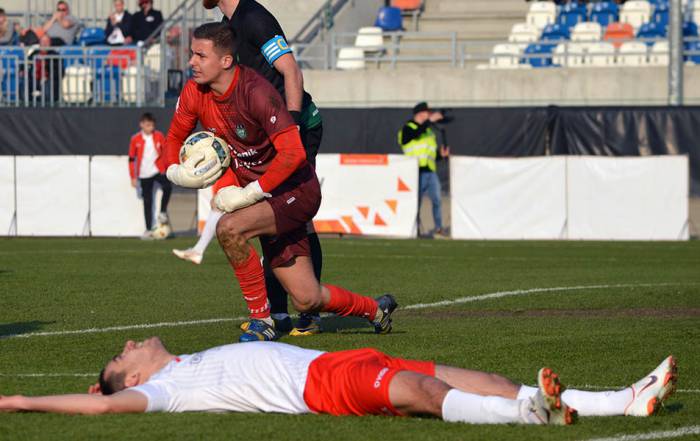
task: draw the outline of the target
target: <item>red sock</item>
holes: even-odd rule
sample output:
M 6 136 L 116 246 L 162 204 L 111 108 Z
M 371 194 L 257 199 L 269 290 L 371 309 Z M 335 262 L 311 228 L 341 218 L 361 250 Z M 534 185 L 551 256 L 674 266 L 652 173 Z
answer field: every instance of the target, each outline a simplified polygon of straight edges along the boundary
M 371 298 L 357 294 L 340 287 L 332 285 L 324 285 L 330 292 L 330 299 L 323 309 L 324 312 L 331 312 L 341 316 L 356 316 L 366 318 L 370 320 L 374 320 L 378 306 L 377 301 Z
M 253 247 L 249 245 L 249 257 L 242 263 L 237 264 L 231 263 L 241 288 L 242 293 L 248 307 L 251 318 L 258 319 L 262 319 L 270 317 L 270 307 L 268 302 L 263 268 L 261 264 L 259 256 Z

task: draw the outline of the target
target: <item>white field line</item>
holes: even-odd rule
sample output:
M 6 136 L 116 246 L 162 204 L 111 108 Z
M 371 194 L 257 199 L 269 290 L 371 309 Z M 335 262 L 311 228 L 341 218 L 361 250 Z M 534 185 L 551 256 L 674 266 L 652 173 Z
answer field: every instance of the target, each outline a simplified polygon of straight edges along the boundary
M 100 374 L 96 373 L 24 373 L 8 374 L 0 373 L 0 377 L 15 377 L 19 378 L 52 377 L 96 377 Z
M 593 285 L 524 289 L 525 290 L 503 291 L 474 296 L 463 297 L 452 300 L 447 300 L 431 303 L 421 303 L 406 306 L 400 309 L 421 309 L 487 300 L 498 298 L 538 293 L 596 289 L 629 288 L 680 285 L 680 283 L 649 283 L 645 284 L 627 284 Z M 116 326 L 101 328 L 92 328 L 77 330 L 38 332 L 0 336 L 0 339 L 40 337 L 98 333 L 139 329 L 146 329 L 176 327 L 217 323 L 237 321 L 243 321 L 247 317 L 237 317 L 233 318 L 218 318 L 199 320 L 169 322 Z
M 631 434 L 624 434 L 616 436 L 603 438 L 593 438 L 585 441 L 637 441 L 661 439 L 668 439 L 700 434 L 700 426 L 686 426 L 673 430 Z

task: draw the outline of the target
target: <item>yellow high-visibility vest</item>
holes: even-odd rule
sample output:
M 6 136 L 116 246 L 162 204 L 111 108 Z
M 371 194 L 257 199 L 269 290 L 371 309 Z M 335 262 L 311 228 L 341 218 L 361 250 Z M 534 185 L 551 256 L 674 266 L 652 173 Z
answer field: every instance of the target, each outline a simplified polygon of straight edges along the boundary
M 398 133 L 398 141 L 405 155 L 418 158 L 420 168 L 426 167 L 434 173 L 436 170 L 436 162 L 438 145 L 436 136 L 429 126 L 422 135 L 404 144 L 402 138 L 402 129 Z M 410 121 L 406 124 L 414 130 L 420 126 L 413 121 Z

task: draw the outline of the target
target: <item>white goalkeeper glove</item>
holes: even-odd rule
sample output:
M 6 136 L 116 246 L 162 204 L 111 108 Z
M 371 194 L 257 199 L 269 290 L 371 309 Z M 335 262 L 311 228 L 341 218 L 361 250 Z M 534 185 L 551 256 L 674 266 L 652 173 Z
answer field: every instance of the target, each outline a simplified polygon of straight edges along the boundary
M 215 203 L 217 208 L 222 211 L 230 213 L 239 209 L 247 207 L 260 201 L 267 197 L 272 197 L 269 193 L 264 193 L 257 180 L 253 181 L 245 187 L 230 186 L 222 189 L 218 192 L 215 198 Z
M 221 164 L 216 157 L 206 163 L 196 166 L 199 162 L 203 161 L 205 157 L 203 153 L 198 153 L 189 158 L 182 164 L 174 164 L 169 166 L 166 173 L 167 178 L 175 184 L 183 187 L 200 189 L 205 188 L 211 185 L 220 177 L 223 172 Z

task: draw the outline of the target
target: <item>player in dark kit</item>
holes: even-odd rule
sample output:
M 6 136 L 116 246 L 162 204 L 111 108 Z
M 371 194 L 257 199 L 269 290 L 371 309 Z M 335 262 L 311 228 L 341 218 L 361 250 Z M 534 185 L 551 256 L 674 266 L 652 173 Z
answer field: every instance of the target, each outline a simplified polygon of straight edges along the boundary
M 204 155 L 194 155 L 182 164 L 177 164 L 180 146 L 199 121 L 204 128 L 227 141 L 232 157 L 231 165 L 233 185 L 220 189 L 215 198 L 217 208 L 226 213 L 217 224 L 217 237 L 237 277 L 250 313 L 250 325 L 239 341 L 275 340 L 279 335 L 270 316 L 262 265 L 255 250 L 247 241 L 259 236 L 265 258 L 277 279 L 289 294 L 296 309 L 305 313 L 325 311 L 342 316 L 352 315 L 366 318 L 374 325 L 376 333 L 386 333 L 391 331 L 391 314 L 397 305 L 392 296 L 384 295 L 375 300 L 332 285 L 321 285 L 314 274 L 306 226 L 319 209 L 321 199 L 320 186 L 313 167 L 309 164 L 299 135 L 299 130 L 274 87 L 252 69 L 234 64 L 234 35 L 224 23 L 208 23 L 194 30 L 190 65 L 194 74 L 181 93 L 166 141 L 167 177 L 175 184 L 191 188 L 203 188 L 214 182 L 224 172 L 218 161 L 201 165 Z
M 308 162 L 315 167 L 315 159 L 321 143 L 323 130 L 321 116 L 310 95 L 304 90 L 302 73 L 293 55 L 281 26 L 273 15 L 255 0 L 203 0 L 203 6 L 208 9 L 218 7 L 224 15 L 223 22 L 228 24 L 235 34 L 237 41 L 237 63 L 252 68 L 270 82 L 285 100 L 287 108 L 298 126 Z M 271 272 L 269 262 L 265 261 L 266 281 L 271 306 L 272 316 L 281 330 L 288 331 L 291 327 L 287 306 L 287 294 Z M 309 335 L 320 332 L 320 319 L 317 314 L 302 314 L 297 321 L 295 328 L 291 330 L 291 335 Z M 309 223 L 308 229 L 312 260 L 316 276 L 320 281 L 322 265 L 322 252 L 320 242 L 313 228 L 313 223 Z

